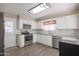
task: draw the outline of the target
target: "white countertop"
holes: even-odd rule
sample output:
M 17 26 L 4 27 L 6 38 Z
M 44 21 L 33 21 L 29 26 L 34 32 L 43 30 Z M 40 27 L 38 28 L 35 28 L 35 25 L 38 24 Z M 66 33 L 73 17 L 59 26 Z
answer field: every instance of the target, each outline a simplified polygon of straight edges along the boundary
M 69 43 L 79 45 L 79 39 L 78 39 L 74 37 L 62 37 L 61 42 Z

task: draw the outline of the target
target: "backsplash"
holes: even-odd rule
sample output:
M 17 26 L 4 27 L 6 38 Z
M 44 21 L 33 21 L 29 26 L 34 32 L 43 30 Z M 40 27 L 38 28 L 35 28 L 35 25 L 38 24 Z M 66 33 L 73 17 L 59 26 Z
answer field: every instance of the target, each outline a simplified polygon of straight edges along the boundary
M 78 29 L 58 29 L 60 30 L 53 31 L 53 35 L 62 36 L 68 36 L 73 37 L 77 37 Z
M 44 30 L 39 29 L 38 31 L 37 29 L 37 34 L 41 34 L 48 35 L 53 35 L 53 32 L 52 31 Z
M 22 30 L 21 31 L 21 32 L 25 32 L 26 31 L 30 33 L 34 33 L 32 34 L 37 33 L 37 30 L 28 29 L 24 29 Z
M 74 37 L 78 37 L 79 33 L 78 35 L 78 29 L 57 29 L 59 30 L 51 31 L 39 30 L 37 30 L 38 35 L 39 34 L 43 34 L 56 36 L 61 36 Z
M 35 34 L 41 34 L 46 35 L 59 36 L 64 36 L 71 37 L 75 37 L 79 38 L 79 30 L 77 29 L 60 29 L 52 31 L 48 31 L 40 29 L 32 30 L 27 29 L 28 32 Z

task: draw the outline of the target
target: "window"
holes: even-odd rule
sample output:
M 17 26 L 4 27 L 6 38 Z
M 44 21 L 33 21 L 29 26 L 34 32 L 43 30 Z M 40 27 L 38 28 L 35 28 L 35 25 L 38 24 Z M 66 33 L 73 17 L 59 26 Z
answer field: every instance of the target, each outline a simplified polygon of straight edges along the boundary
M 50 19 L 51 20 L 46 20 L 42 22 L 42 28 L 45 30 L 56 30 L 56 20 Z
M 13 32 L 13 22 L 11 21 L 5 21 L 5 32 Z
M 51 6 L 47 3 L 40 3 L 40 4 L 34 7 L 29 10 L 28 11 L 33 14 L 38 13 L 50 7 Z

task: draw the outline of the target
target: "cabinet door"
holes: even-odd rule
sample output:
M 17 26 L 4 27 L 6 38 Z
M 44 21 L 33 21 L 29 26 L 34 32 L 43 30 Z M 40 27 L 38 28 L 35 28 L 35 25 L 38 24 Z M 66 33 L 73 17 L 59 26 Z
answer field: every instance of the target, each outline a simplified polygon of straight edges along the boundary
M 68 15 L 70 16 L 65 16 L 66 28 L 69 29 L 77 29 L 77 15 Z
M 77 29 L 77 15 L 76 14 L 74 15 L 70 15 L 62 17 L 58 17 L 57 20 L 57 28 L 60 29 Z
M 24 47 L 25 44 L 24 35 L 20 35 L 19 37 L 18 35 L 18 45 L 20 48 Z
M 39 34 L 37 34 L 37 41 L 40 43 L 42 40 L 42 36 Z
M 31 29 L 37 29 L 37 22 L 34 20 L 32 20 L 31 23 Z
M 49 46 L 52 47 L 52 36 L 44 35 L 43 38 L 43 42 L 44 44 Z
M 38 42 L 45 45 L 52 47 L 52 36 L 50 36 L 38 34 Z
M 37 34 L 33 34 L 33 43 L 37 43 Z
M 56 24 L 58 30 L 59 29 L 66 29 L 66 26 L 65 17 L 57 17 L 59 18 L 55 18 L 57 19 L 57 24 L 56 22 L 57 26 Z
M 43 22 L 39 21 L 37 23 L 37 29 L 42 29 L 42 23 Z

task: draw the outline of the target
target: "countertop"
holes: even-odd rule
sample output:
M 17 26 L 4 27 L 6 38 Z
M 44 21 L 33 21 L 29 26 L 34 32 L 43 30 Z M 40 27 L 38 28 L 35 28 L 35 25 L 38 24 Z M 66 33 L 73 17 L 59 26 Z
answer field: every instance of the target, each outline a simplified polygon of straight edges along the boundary
M 68 43 L 72 44 L 79 45 L 79 39 L 70 37 L 61 37 L 63 38 L 59 41 L 62 42 Z

